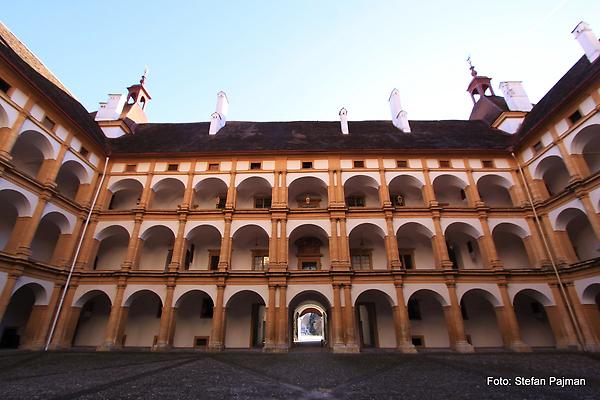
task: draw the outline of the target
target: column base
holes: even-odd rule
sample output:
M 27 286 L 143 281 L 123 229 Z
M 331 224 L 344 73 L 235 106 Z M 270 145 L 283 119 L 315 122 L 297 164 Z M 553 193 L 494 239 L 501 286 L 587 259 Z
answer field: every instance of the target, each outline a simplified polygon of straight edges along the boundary
M 532 351 L 530 346 L 519 340 L 518 341 L 514 341 L 509 344 L 508 349 L 514 352 L 519 352 L 521 353 L 526 352 L 530 352 Z
M 346 344 L 346 353 L 360 353 L 360 348 L 356 343 L 352 343 L 350 344 Z
M 414 345 L 410 342 L 405 342 L 397 346 L 397 350 L 401 353 L 406 354 L 414 354 L 418 353 L 418 352 Z
M 164 351 L 168 351 L 172 349 L 172 345 L 168 343 L 157 343 L 156 345 L 152 347 L 152 351 L 158 351 L 156 352 Z
M 102 344 L 98 346 L 97 345 L 96 351 L 102 352 L 106 352 L 118 350 L 122 348 L 121 346 L 114 343 L 108 342 L 106 342 Z
M 360 348 L 358 345 L 354 344 L 347 345 L 343 344 L 334 344 L 332 348 L 332 352 L 335 353 L 341 353 L 345 354 L 352 353 L 360 353 Z
M 474 348 L 472 345 L 465 341 L 457 341 L 453 347 L 456 352 L 463 353 L 472 353 L 474 352 Z
M 210 343 L 207 348 L 207 351 L 212 352 L 219 352 L 223 351 L 224 347 L 225 346 L 221 343 Z
M 585 351 L 597 353 L 600 353 L 600 343 L 586 343 L 584 347 L 585 349 Z

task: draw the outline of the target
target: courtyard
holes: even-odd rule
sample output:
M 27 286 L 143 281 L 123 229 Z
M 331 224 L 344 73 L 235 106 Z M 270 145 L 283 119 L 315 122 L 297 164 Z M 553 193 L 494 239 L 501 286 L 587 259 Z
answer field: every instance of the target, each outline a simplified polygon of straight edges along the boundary
M 107 353 L 85 352 L 40 352 L 7 351 L 0 353 L 0 396 L 4 399 L 256 399 L 414 399 L 430 398 L 479 399 L 600 399 L 600 358 L 590 354 L 553 352 L 528 354 L 498 353 L 481 353 L 465 355 L 450 353 L 429 353 L 414 355 L 380 352 L 347 355 L 322 352 L 294 352 L 286 354 L 268 354 L 257 352 L 234 352 L 214 353 L 192 352 L 119 352 Z M 552 377 L 585 378 L 585 386 L 516 386 L 515 377 Z M 488 376 L 506 378 L 514 383 L 506 386 L 487 386 Z

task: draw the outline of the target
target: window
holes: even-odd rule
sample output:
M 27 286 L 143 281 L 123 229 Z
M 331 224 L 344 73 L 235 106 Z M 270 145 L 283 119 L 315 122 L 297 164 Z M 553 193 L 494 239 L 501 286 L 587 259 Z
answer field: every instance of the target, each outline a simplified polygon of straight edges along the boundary
M 372 263 L 371 252 L 363 249 L 357 250 L 351 250 L 351 265 L 354 270 L 368 270 L 372 268 Z
M 364 168 L 364 161 L 360 160 L 356 160 L 352 162 L 354 163 L 353 164 L 354 168 Z
M 209 163 L 208 166 L 207 170 L 210 171 L 219 171 L 219 163 Z
M 268 250 L 255 250 L 252 252 L 253 256 L 253 260 L 252 269 L 256 271 L 260 271 L 268 269 L 269 261 Z
M 424 337 L 422 336 L 412 336 L 411 339 L 413 346 L 418 347 L 424 347 Z
M 351 195 L 353 196 L 348 196 L 346 199 L 347 206 L 350 207 L 365 207 L 365 199 L 364 195 Z
M 404 206 L 405 204 L 405 200 L 403 195 L 401 194 L 392 194 L 390 197 L 392 204 L 397 207 L 400 206 Z
M 410 299 L 408 302 L 407 308 L 408 310 L 409 320 L 422 320 L 420 310 L 419 303 L 417 299 Z
M 272 199 L 271 196 L 259 196 L 261 197 L 256 197 L 254 202 L 255 208 L 259 209 L 270 208 L 272 203 Z
M 200 313 L 200 318 L 212 318 L 213 316 L 213 304 L 210 298 L 203 298 Z
M 482 164 L 483 168 L 493 168 L 494 166 L 494 164 L 492 160 L 482 160 Z
M 261 162 L 251 162 L 250 165 L 250 170 L 260 170 L 261 168 Z
M 195 336 L 194 339 L 194 347 L 197 348 L 206 348 L 208 344 L 209 338 L 210 337 L 204 336 Z
M 0 78 L 0 91 L 7 93 L 11 87 L 7 82 Z
M 571 114 L 568 118 L 572 125 L 573 124 L 574 124 L 582 118 L 582 116 L 579 110 L 576 110 L 575 112 Z
M 48 130 L 52 130 L 54 128 L 55 124 L 55 122 L 46 116 L 45 116 L 42 121 L 42 125 L 48 129 Z
M 309 271 L 317 270 L 318 268 L 318 263 L 314 261 L 303 261 L 301 264 L 301 269 L 304 270 L 311 270 Z
M 89 154 L 89 150 L 86 148 L 82 146 L 81 146 L 80 150 L 80 154 L 86 159 Z
M 408 162 L 405 160 L 397 160 L 396 162 L 397 168 L 407 168 L 408 166 Z
M 311 161 L 303 161 L 302 164 L 302 169 L 312 169 L 313 167 L 313 162 Z
M 226 205 L 226 197 L 224 196 L 217 196 L 216 199 L 216 209 L 224 209 Z
M 414 259 L 412 250 L 404 249 L 399 249 L 399 257 L 401 262 L 405 269 L 414 269 Z
M 190 248 L 186 250 L 185 258 L 184 263 L 184 268 L 185 270 L 189 270 L 190 265 L 193 260 L 194 252 L 195 252 L 195 248 L 194 244 L 191 244 Z
M 179 164 L 173 164 L 169 163 L 167 167 L 167 171 L 178 171 L 178 168 Z
M 136 169 L 137 165 L 135 164 L 127 164 L 125 168 L 125 172 L 136 172 Z
M 218 250 L 209 250 L 209 270 L 213 271 L 218 270 L 219 263 L 220 259 L 220 250 L 216 249 Z
M 442 168 L 451 168 L 450 161 L 448 160 L 439 160 L 439 167 Z
M 538 142 L 533 145 L 532 147 L 534 154 L 540 152 L 543 148 L 544 147 L 540 140 Z

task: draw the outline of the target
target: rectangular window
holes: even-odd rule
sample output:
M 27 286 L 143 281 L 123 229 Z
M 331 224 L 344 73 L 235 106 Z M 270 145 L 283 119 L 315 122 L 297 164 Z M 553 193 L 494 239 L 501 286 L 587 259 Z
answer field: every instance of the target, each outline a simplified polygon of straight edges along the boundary
M 365 196 L 355 195 L 354 196 L 350 196 L 346 198 L 346 202 L 348 207 L 365 207 Z
M 302 169 L 312 169 L 313 167 L 313 162 L 311 161 L 303 161 L 302 164 Z
M 137 165 L 135 164 L 127 164 L 125 168 L 125 172 L 136 172 Z
M 80 150 L 80 154 L 85 158 L 87 158 L 89 154 L 89 150 L 86 148 L 82 146 L 81 146 Z
M 408 166 L 408 162 L 405 160 L 396 160 L 397 168 L 407 168 Z
M 493 168 L 494 166 L 494 164 L 492 160 L 482 160 L 482 167 L 485 168 Z
M 539 153 L 543 148 L 544 147 L 540 140 L 538 142 L 533 145 L 532 147 L 534 154 L 537 153 Z
M 210 171 L 219 171 L 219 163 L 209 163 L 208 166 L 207 170 Z
M 414 269 L 414 265 L 412 252 L 409 252 L 405 250 L 400 250 L 400 260 L 405 269 L 410 270 L 410 269 Z
M 191 244 L 190 248 L 186 250 L 185 258 L 184 263 L 184 268 L 185 270 L 189 270 L 189 268 L 193 260 L 194 252 L 195 252 L 195 248 L 194 244 Z
M 354 168 L 364 168 L 364 161 L 362 160 L 354 160 L 353 163 Z
M 302 271 L 303 270 L 309 270 L 311 271 L 319 269 L 316 261 L 303 261 L 301 264 Z
M 422 336 L 412 336 L 411 339 L 413 346 L 418 347 L 424 347 L 424 337 Z
M 266 270 L 268 268 L 269 262 L 269 256 L 264 254 L 258 255 L 255 254 L 253 257 L 253 270 L 260 271 Z M 265 251 L 265 253 L 269 253 L 267 252 Z
M 55 122 L 46 116 L 43 118 L 42 125 L 45 127 L 49 130 L 52 130 L 56 124 L 55 123 Z
M 11 87 L 7 82 L 0 78 L 0 91 L 7 93 Z
M 261 168 L 261 162 L 251 162 L 250 165 L 250 170 L 260 170 Z
M 409 320 L 421 320 L 421 314 L 418 300 L 416 299 L 412 299 L 408 301 L 407 309 L 408 309 Z
M 405 205 L 405 200 L 403 195 L 401 194 L 393 194 L 390 196 L 392 204 L 396 207 L 403 206 Z
M 220 250 L 216 249 L 214 250 L 209 250 L 209 270 L 213 271 L 218 270 L 219 263 L 220 259 Z
M 226 205 L 226 197 L 224 196 L 217 196 L 216 201 L 216 209 L 224 209 Z
M 209 337 L 203 336 L 195 336 L 194 339 L 194 347 L 197 348 L 206 348 L 208 345 Z
M 451 168 L 451 165 L 449 160 L 439 160 L 439 167 L 442 168 Z
M 256 197 L 255 200 L 255 208 L 260 209 L 270 208 L 272 203 L 272 199 L 269 195 L 269 197 Z
M 179 164 L 173 164 L 169 163 L 167 167 L 167 171 L 169 171 L 173 172 L 174 171 L 178 171 L 178 168 Z
M 371 257 L 370 252 L 366 252 L 363 250 L 351 250 L 351 265 L 354 270 L 368 270 L 372 268 Z
M 572 114 L 568 117 L 568 118 L 572 125 L 579 121 L 582 117 L 582 115 L 579 110 L 577 110 Z

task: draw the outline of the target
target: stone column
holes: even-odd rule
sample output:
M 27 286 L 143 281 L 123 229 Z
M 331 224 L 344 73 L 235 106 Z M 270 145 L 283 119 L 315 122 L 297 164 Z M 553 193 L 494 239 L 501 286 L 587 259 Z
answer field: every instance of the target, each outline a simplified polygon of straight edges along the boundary
M 21 348 L 32 350 L 39 350 L 44 348 L 45 344 L 58 302 L 61 291 L 62 285 L 56 283 L 52 291 L 48 305 L 44 306 L 40 306 L 34 305 L 25 329 L 26 333 L 25 336 L 30 338 L 29 342 L 22 345 Z
M 193 200 L 194 190 L 193 181 L 196 162 L 194 161 L 191 165 L 188 174 L 187 184 L 186 185 L 183 200 L 180 208 L 185 210 L 189 210 L 192 204 Z
M 472 169 L 468 168 L 466 172 L 469 185 L 466 189 L 465 192 L 469 206 L 474 206 L 476 207 L 481 206 L 485 206 L 483 201 L 482 201 L 480 196 L 474 179 L 472 173 Z
M 66 153 L 69 148 L 69 144 L 73 135 L 69 135 L 66 142 L 62 143 L 57 156 L 56 159 L 45 159 L 43 163 L 38 174 L 39 181 L 45 185 L 49 185 L 56 188 L 56 183 L 55 181 L 61 166 L 62 166 L 62 162 Z
M 271 235 L 269 238 L 269 270 L 276 268 L 279 265 L 278 260 L 278 243 L 279 241 L 277 229 L 277 220 L 273 218 L 271 220 Z
M 400 260 L 398 245 L 396 236 L 394 231 L 393 222 L 393 218 L 390 212 L 388 216 L 386 213 L 386 226 L 387 230 L 385 240 L 388 263 L 389 268 L 394 269 L 399 269 L 404 267 Z
M 360 350 L 356 338 L 356 332 L 355 309 L 352 302 L 351 293 L 351 285 L 345 284 L 342 288 L 344 295 L 344 314 L 345 320 L 344 325 L 346 329 L 346 352 L 359 352 Z
M 430 179 L 429 170 L 426 166 L 426 160 L 422 158 L 421 162 L 424 167 L 423 171 L 425 184 L 422 189 L 423 193 L 423 196 L 427 206 L 431 206 L 433 205 L 437 206 L 437 201 L 434 189 Z
M 393 307 L 393 311 L 397 348 L 401 353 L 416 353 L 417 351 L 412 342 L 409 316 L 403 292 L 403 283 L 395 283 L 397 306 Z
M 172 257 L 168 269 L 171 273 L 180 269 L 181 269 L 184 263 L 183 259 L 185 255 L 184 247 L 185 245 L 185 229 L 187 218 L 187 214 L 181 212 L 178 216 L 179 221 L 178 228 L 177 236 L 174 243 Z
M 551 283 L 550 286 L 556 305 L 554 306 L 544 306 L 548 319 L 556 340 L 556 347 L 562 349 L 579 349 L 579 346 L 575 330 L 560 289 L 556 283 Z
M 585 350 L 592 352 L 600 352 L 600 344 L 599 339 L 592 328 L 592 323 L 588 319 L 585 311 L 580 301 L 574 286 L 573 283 L 565 283 L 565 287 L 573 308 L 576 318 L 579 323 L 585 344 Z
M 15 272 L 11 272 L 7 274 L 7 278 L 4 286 L 0 295 L 0 321 L 2 321 L 8 305 L 11 299 L 16 282 L 20 275 L 20 273 Z
M 341 305 L 340 288 L 340 284 L 333 284 L 333 305 L 332 309 L 333 335 L 333 352 L 344 352 L 345 350 L 343 335 L 342 314 Z
M 219 271 L 225 271 L 229 268 L 230 264 L 231 248 L 232 241 L 231 232 L 231 227 L 232 219 L 230 214 L 225 216 L 224 233 L 222 239 L 221 246 L 220 250 L 219 263 L 218 267 Z
M 40 221 L 42 217 L 42 213 L 47 203 L 51 196 L 49 192 L 45 191 L 39 195 L 38 202 L 29 221 L 29 224 L 23 230 L 20 243 L 17 250 L 17 256 L 24 258 L 28 258 L 31 254 L 31 245 L 38 227 Z
M 584 206 L 586 215 L 594 233 L 597 239 L 600 241 L 600 219 L 597 214 L 592 203 L 588 193 L 583 191 L 576 192 L 576 194 L 579 199 Z
M 287 222 L 285 218 L 279 220 L 280 228 L 279 247 L 278 256 L 278 260 L 281 269 L 288 270 L 288 249 L 287 226 Z
M 69 348 L 72 341 L 72 336 L 74 333 L 74 326 L 72 332 L 70 332 L 70 326 L 74 310 L 78 317 L 79 315 L 78 311 L 72 309 L 77 307 L 72 307 L 74 296 L 78 286 L 77 284 L 71 284 L 67 290 L 60 314 L 57 322 L 51 343 L 51 348 L 56 349 Z M 51 324 L 54 317 L 52 314 Z M 59 293 L 63 292 L 61 287 Z
M 452 269 L 453 264 L 449 257 L 448 251 L 443 233 L 439 216 L 434 215 L 432 218 L 434 223 L 435 235 L 433 238 L 432 244 L 434 244 L 432 247 L 434 254 L 436 260 L 439 260 L 439 264 L 436 268 Z
M 141 240 L 140 237 L 140 232 L 142 221 L 142 213 L 136 213 L 135 218 L 134 226 L 132 232 L 129 242 L 128 247 L 126 254 L 125 259 L 122 266 L 122 270 L 127 271 L 133 268 L 137 262 L 137 257 Z
M 331 236 L 330 240 L 329 251 L 330 261 L 332 265 L 336 265 L 340 260 L 340 256 L 339 235 L 337 229 L 338 221 L 339 220 L 333 217 L 330 219 L 331 231 Z
M 165 350 L 171 348 L 172 344 L 169 339 L 170 328 L 174 321 L 173 320 L 174 315 L 173 308 L 173 298 L 175 286 L 175 282 L 169 282 L 166 287 L 166 293 L 165 302 L 162 309 L 159 331 L 158 339 L 156 345 L 156 350 Z
M 230 182 L 227 193 L 226 202 L 226 207 L 227 209 L 231 209 L 235 208 L 236 202 L 236 194 L 235 177 L 236 175 L 234 170 L 233 169 L 230 173 Z
M 496 269 L 502 269 L 502 264 L 498 255 L 496 247 L 494 242 L 492 233 L 489 227 L 487 216 L 483 213 L 480 213 L 479 218 L 482 227 L 483 233 L 480 243 L 483 243 L 484 247 L 484 252 L 486 255 L 487 262 L 490 267 Z
M 379 166 L 380 184 L 379 188 L 380 204 L 382 208 L 387 207 L 392 207 L 392 204 L 390 200 L 389 188 L 385 176 L 385 172 L 383 168 L 383 161 L 381 158 L 379 161 Z
M 225 314 L 224 303 L 224 294 L 225 284 L 217 284 L 217 296 L 216 303 L 214 307 L 212 326 L 211 334 L 208 349 L 211 351 L 221 351 L 224 346 L 224 342 L 223 337 L 224 331 L 223 327 Z
M 469 353 L 474 351 L 473 346 L 467 342 L 462 315 L 454 283 L 447 283 L 450 300 L 450 306 L 445 311 L 446 321 L 451 340 L 451 346 L 458 352 Z
M 266 330 L 264 350 L 267 351 L 273 351 L 276 345 L 276 290 L 276 286 L 270 284 L 269 289 L 268 302 L 266 312 Z
M 514 184 L 509 189 L 509 193 L 514 206 L 519 206 L 523 207 L 528 205 L 528 201 L 525 193 L 522 187 L 522 181 L 520 176 L 517 170 L 510 170 L 511 174 Z
M 496 307 L 495 309 L 498 325 L 501 331 L 505 333 L 503 336 L 505 337 L 505 346 L 509 349 L 516 352 L 527 352 L 532 351 L 530 347 L 522 341 L 519 327 L 515 312 L 509 295 L 506 283 L 499 283 L 498 286 L 500 292 L 503 305 L 502 307 Z
M 280 351 L 284 352 L 288 350 L 288 342 L 287 338 L 288 324 L 288 313 L 286 296 L 287 286 L 279 286 L 279 300 L 278 315 L 277 319 L 278 323 L 277 334 L 277 347 Z
M 346 218 L 339 218 L 340 225 L 339 238 L 339 262 L 342 263 L 349 268 L 350 264 L 349 237 L 348 239 L 346 224 Z
M 95 239 L 95 235 L 98 222 L 98 217 L 92 215 L 89 222 L 88 227 L 86 231 L 76 263 L 77 269 L 81 270 L 92 265 L 93 261 L 92 257 L 95 257 L 97 254 L 100 241 Z
M 27 113 L 31 108 L 34 104 L 34 100 L 30 98 L 24 106 L 22 111 L 20 111 L 11 127 L 2 128 L 0 139 L 0 158 L 7 160 L 12 160 L 12 157 L 10 153 L 19 136 L 21 128 L 27 117 Z
M 528 216 L 525 218 L 528 225 L 531 235 L 526 239 L 526 247 L 528 244 L 531 249 L 532 255 L 535 258 L 533 259 L 535 266 L 539 267 L 550 264 L 550 262 L 547 253 L 540 237 L 540 234 L 536 224 L 533 216 Z
M 117 284 L 116 295 L 111 307 L 111 310 L 105 331 L 104 340 L 102 344 L 96 349 L 99 351 L 109 351 L 122 346 L 121 339 L 118 335 L 121 330 L 120 324 L 123 322 L 122 315 L 124 307 L 122 307 L 124 292 L 126 288 L 126 284 L 123 281 Z

